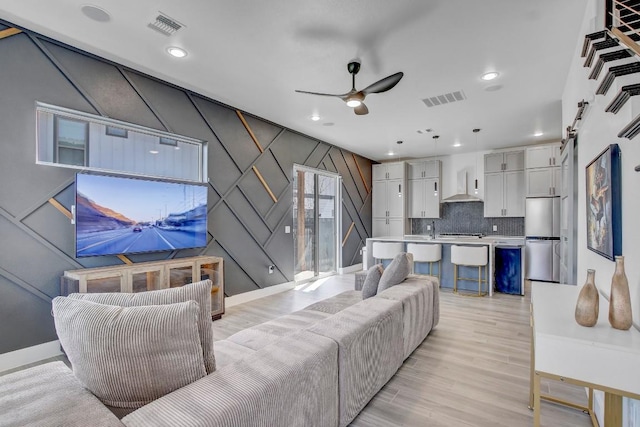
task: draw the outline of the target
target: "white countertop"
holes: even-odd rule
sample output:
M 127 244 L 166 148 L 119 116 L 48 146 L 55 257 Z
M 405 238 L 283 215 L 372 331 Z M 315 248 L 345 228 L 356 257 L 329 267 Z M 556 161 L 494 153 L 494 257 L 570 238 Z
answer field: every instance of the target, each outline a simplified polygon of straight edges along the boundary
M 524 236 L 504 236 L 494 235 L 486 236 L 481 238 L 475 237 L 447 236 L 438 236 L 434 239 L 427 235 L 406 235 L 404 236 L 392 236 L 369 238 L 366 240 L 379 241 L 400 242 L 423 243 L 457 244 L 476 245 L 496 245 L 505 244 L 517 246 L 524 246 L 525 242 Z

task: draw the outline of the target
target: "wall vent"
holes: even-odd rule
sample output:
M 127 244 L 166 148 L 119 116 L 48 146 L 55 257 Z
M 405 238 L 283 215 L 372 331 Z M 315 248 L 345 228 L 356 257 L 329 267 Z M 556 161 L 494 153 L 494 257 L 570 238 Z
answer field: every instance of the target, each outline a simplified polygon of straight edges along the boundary
M 422 100 L 427 107 L 432 107 L 465 100 L 467 98 L 462 90 L 453 92 L 426 98 Z
M 148 27 L 162 34 L 167 36 L 171 36 L 179 30 L 185 26 L 171 18 L 161 12 L 159 14 L 154 21 L 148 24 Z

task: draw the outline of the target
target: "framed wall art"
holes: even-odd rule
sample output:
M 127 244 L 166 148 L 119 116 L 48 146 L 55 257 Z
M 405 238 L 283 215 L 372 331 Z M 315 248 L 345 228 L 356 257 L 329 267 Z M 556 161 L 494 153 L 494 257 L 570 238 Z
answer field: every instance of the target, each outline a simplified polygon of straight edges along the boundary
M 622 255 L 621 188 L 620 152 L 618 144 L 611 144 L 604 150 L 590 163 L 586 167 L 586 198 L 587 248 L 611 260 L 618 255 Z

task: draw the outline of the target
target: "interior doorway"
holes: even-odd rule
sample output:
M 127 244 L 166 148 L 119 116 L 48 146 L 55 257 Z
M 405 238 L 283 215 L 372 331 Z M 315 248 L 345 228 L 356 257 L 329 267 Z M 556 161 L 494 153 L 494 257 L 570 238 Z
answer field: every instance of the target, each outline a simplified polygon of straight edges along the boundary
M 341 179 L 339 175 L 329 172 L 296 165 L 294 169 L 293 198 L 293 209 L 294 267 L 294 279 L 296 283 L 312 280 L 337 273 L 340 250 L 338 235 L 340 228 L 340 197 Z

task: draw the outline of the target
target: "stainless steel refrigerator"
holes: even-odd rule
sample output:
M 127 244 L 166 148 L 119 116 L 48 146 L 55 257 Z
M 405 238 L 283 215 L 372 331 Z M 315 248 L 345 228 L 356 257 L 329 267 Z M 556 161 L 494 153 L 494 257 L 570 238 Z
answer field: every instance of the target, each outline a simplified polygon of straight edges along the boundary
M 527 198 L 525 206 L 525 277 L 530 280 L 554 282 L 559 282 L 560 260 L 560 197 L 538 197 L 536 198 Z

